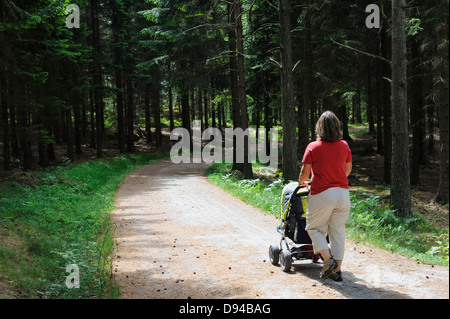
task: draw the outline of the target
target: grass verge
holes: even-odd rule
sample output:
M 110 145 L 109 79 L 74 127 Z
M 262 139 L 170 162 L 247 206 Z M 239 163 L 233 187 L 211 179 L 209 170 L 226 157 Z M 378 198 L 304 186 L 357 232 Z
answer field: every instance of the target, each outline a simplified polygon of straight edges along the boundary
M 436 229 L 421 215 L 414 213 L 414 217 L 406 220 L 397 217 L 391 208 L 383 206 L 378 197 L 368 194 L 351 192 L 352 209 L 347 225 L 347 233 L 350 239 L 385 249 L 389 251 L 396 252 L 419 261 L 428 263 L 448 266 L 449 248 L 448 229 Z M 262 178 L 248 180 L 242 179 L 231 171 L 231 164 L 215 163 L 207 170 L 207 176 L 211 182 L 227 191 L 236 197 L 280 219 L 280 198 L 282 189 L 284 185 L 282 180 L 268 181 Z
M 114 248 L 113 233 L 110 222 L 110 213 L 114 208 L 114 198 L 119 185 L 129 172 L 136 168 L 164 158 L 164 155 L 145 155 L 141 154 L 109 158 L 38 172 L 38 177 L 30 186 L 11 182 L 0 183 L 0 281 L 9 282 L 14 288 L 14 294 L 4 295 L 0 291 L 0 298 L 113 298 L 118 296 L 118 287 L 111 281 L 112 253 Z M 70 289 L 66 288 L 66 280 L 70 273 L 66 271 L 66 267 L 71 264 L 78 265 L 80 277 L 80 289 Z

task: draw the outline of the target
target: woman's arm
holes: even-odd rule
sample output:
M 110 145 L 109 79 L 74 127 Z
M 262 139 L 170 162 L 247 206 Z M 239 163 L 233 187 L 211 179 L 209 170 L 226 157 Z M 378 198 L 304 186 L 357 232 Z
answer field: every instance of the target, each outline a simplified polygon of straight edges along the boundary
M 350 172 L 351 174 L 352 168 L 352 162 L 347 162 L 345 165 L 345 172 L 346 176 L 349 176 Z
M 310 164 L 303 164 L 301 171 L 299 175 L 299 179 L 298 182 L 300 186 L 302 185 L 306 185 L 307 187 L 306 181 L 308 178 L 310 174 L 312 165 Z

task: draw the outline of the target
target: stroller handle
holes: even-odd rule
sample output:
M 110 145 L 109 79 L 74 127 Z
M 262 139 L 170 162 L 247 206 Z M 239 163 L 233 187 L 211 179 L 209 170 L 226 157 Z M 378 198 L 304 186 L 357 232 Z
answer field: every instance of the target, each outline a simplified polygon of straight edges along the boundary
M 296 187 L 292 194 L 292 196 L 298 195 L 297 194 L 297 193 L 300 189 L 305 188 L 307 187 L 303 185 L 300 185 Z M 309 182 L 308 185 L 310 184 Z

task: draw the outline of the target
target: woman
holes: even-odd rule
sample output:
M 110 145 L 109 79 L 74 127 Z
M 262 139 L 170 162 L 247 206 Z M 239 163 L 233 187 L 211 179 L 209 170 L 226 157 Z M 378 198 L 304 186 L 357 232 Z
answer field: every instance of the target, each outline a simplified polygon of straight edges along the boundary
M 305 185 L 310 173 L 312 173 L 310 193 L 307 206 L 306 229 L 312 240 L 315 253 L 320 253 L 324 261 L 320 277 L 325 278 L 330 277 L 337 281 L 342 281 L 341 268 L 345 245 L 345 225 L 350 212 L 350 201 L 347 177 L 352 169 L 352 158 L 350 149 L 347 143 L 341 140 L 342 136 L 339 120 L 334 113 L 327 111 L 321 115 L 316 125 L 317 141 L 310 143 L 306 149 L 302 160 L 303 164 L 299 177 L 299 185 Z M 326 238 L 328 233 L 330 243 L 331 255 Z

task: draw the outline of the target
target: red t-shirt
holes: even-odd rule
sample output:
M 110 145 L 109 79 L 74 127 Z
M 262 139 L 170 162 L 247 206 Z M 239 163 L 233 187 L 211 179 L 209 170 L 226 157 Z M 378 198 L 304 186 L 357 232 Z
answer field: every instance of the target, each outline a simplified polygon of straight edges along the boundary
M 346 141 L 341 140 L 333 142 L 324 142 L 319 140 L 309 144 L 305 151 L 302 162 L 305 164 L 312 164 L 311 192 L 312 196 L 318 194 L 332 187 L 349 188 L 347 177 L 345 173 L 345 164 L 352 161 L 351 151 Z

